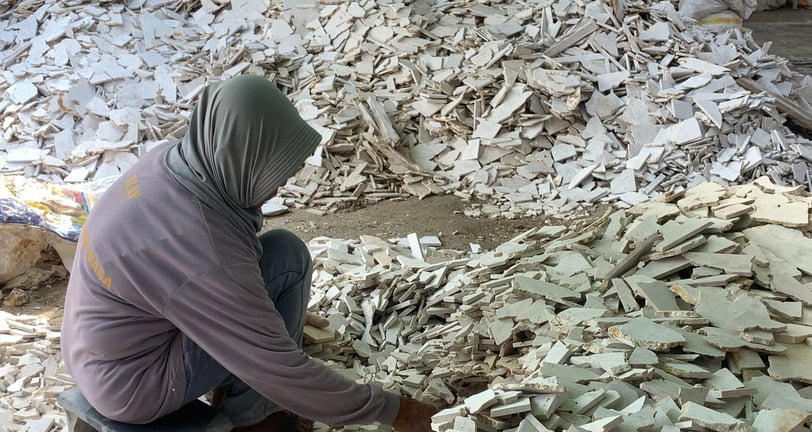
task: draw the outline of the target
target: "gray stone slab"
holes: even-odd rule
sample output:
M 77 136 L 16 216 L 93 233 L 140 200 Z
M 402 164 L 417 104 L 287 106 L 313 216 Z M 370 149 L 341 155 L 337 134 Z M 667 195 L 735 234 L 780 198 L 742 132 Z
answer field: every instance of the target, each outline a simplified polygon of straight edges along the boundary
M 549 394 L 542 394 L 531 397 L 531 411 L 532 415 L 539 417 L 543 419 L 547 418 L 556 411 L 567 398 L 566 393 L 551 393 Z
M 728 291 L 721 289 L 713 290 L 709 289 L 701 292 L 699 304 L 695 307 L 695 311 L 719 328 L 738 331 L 753 330 L 779 331 L 786 328 L 785 324 L 772 319 L 763 303 L 757 299 L 749 296 L 744 291 L 732 299 L 728 296 Z
M 656 234 L 651 233 L 648 238 L 644 240 L 630 253 L 621 260 L 618 263 L 606 276 L 607 280 L 622 276 L 627 272 L 635 268 L 638 264 L 643 256 L 650 252 L 656 240 Z
M 566 364 L 573 352 L 573 351 L 560 341 L 557 341 L 546 355 L 542 361 L 542 363 L 546 363 L 555 364 L 559 365 Z
M 473 414 L 477 413 L 494 405 L 497 401 L 496 393 L 493 390 L 489 389 L 471 396 L 465 399 L 464 403 L 469 412 Z
M 646 241 L 658 232 L 662 227 L 658 224 L 656 215 L 646 215 L 635 220 L 632 225 L 628 227 L 624 238 L 634 242 L 639 243 Z
M 775 355 L 769 356 L 769 365 L 768 372 L 770 376 L 780 381 L 792 380 L 810 384 L 812 384 L 812 370 L 809 366 L 812 362 L 812 347 L 804 343 L 800 344 L 790 344 L 786 345 L 787 349 L 783 355 Z
M 663 240 L 655 247 L 659 251 L 664 251 L 670 249 L 687 240 L 701 233 L 713 224 L 712 222 L 700 219 L 685 218 L 680 222 L 670 221 L 661 227 L 660 231 L 663 236 Z
M 658 311 L 670 311 L 681 310 L 676 302 L 674 293 L 669 290 L 667 284 L 661 281 L 635 275 L 625 279 L 635 294 L 644 298 L 646 302 L 646 306 Z
M 708 253 L 724 253 L 732 251 L 739 247 L 739 244 L 724 237 L 716 235 L 708 235 L 706 243 L 693 250 L 693 252 Z
M 801 302 L 807 306 L 812 306 L 812 291 L 809 286 L 801 283 L 796 279 L 785 273 L 773 274 L 773 279 L 770 285 L 770 289 L 774 291 L 785 295 L 793 299 Z
M 634 348 L 634 349 L 630 355 L 628 361 L 632 366 L 638 367 L 642 367 L 656 365 L 659 361 L 658 356 L 653 351 L 639 346 Z
M 682 282 L 669 283 L 669 289 L 688 304 L 695 305 L 699 304 L 701 293 L 705 290 L 717 290 L 720 288 L 716 287 L 696 286 Z
M 729 274 L 735 274 L 743 276 L 752 276 L 752 267 L 753 257 L 748 255 L 726 254 L 721 254 L 694 252 L 688 252 L 681 255 L 685 258 L 693 265 L 698 266 L 707 266 L 720 269 Z
M 744 230 L 743 233 L 748 240 L 764 250 L 789 263 L 808 275 L 812 275 L 812 239 L 805 237 L 801 231 L 776 225 L 765 225 Z
M 711 372 L 704 368 L 698 365 L 690 363 L 671 361 L 663 361 L 659 364 L 661 369 L 676 376 L 681 378 L 702 379 L 706 379 L 711 376 Z
M 658 260 L 673 257 L 694 250 L 703 245 L 707 242 L 707 237 L 703 235 L 698 235 L 666 251 L 653 253 L 648 256 L 651 260 Z
M 632 346 L 637 346 L 649 349 L 653 351 L 665 351 L 674 347 L 684 345 L 686 342 L 685 338 L 677 331 L 664 325 L 657 324 L 647 318 L 639 317 L 626 324 L 609 328 L 609 334 L 617 339 L 622 341 Z
M 741 349 L 729 353 L 729 359 L 731 366 L 735 366 L 738 370 L 753 369 L 762 369 L 766 368 L 766 365 L 759 354 L 759 353 L 749 349 Z
M 518 399 L 518 401 L 508 404 L 496 406 L 492 407 L 490 411 L 490 417 L 499 417 L 531 411 L 531 407 L 530 398 L 525 398 Z
M 775 340 L 778 342 L 788 344 L 802 343 L 812 336 L 812 326 L 790 323 L 786 323 L 787 328 L 783 331 L 775 334 Z
M 639 305 L 627 283 L 623 279 L 617 278 L 611 279 L 612 286 L 626 313 L 632 312 L 640 309 L 640 305 Z
M 803 315 L 803 302 L 781 301 L 765 299 L 763 301 L 772 317 L 787 320 L 793 320 L 800 319 Z
M 655 261 L 651 261 L 641 269 L 633 274 L 638 275 L 647 276 L 656 279 L 661 279 L 676 273 L 691 266 L 690 262 L 686 259 L 680 256 L 677 256 Z
M 718 348 L 709 343 L 703 336 L 690 330 L 680 329 L 682 335 L 686 340 L 686 344 L 682 348 L 683 352 L 697 354 L 711 358 L 725 358 L 725 351 Z
M 790 432 L 803 425 L 808 420 L 809 415 L 803 411 L 792 409 L 768 409 L 766 410 L 760 410 L 756 415 L 753 426 L 758 432 Z
M 609 316 L 611 312 L 607 309 L 587 308 L 571 307 L 560 312 L 556 317 L 556 318 L 560 324 L 568 326 L 575 326 L 579 325 L 585 321 Z
M 672 381 L 661 379 L 653 379 L 648 381 L 643 382 L 639 385 L 640 389 L 656 400 L 661 399 L 673 399 L 677 398 L 681 388 L 690 386 L 684 386 Z
M 725 413 L 721 413 L 693 402 L 688 402 L 681 407 L 679 420 L 689 420 L 694 422 L 699 426 L 715 431 L 726 432 L 749 432 L 755 430 L 746 423 L 731 416 Z
M 807 399 L 802 397 L 792 384 L 776 381 L 770 377 L 766 376 L 757 376 L 747 381 L 743 382 L 744 386 L 756 390 L 756 392 L 753 396 L 753 401 L 758 408 L 765 409 L 794 409 L 805 413 L 808 415 L 812 414 L 812 400 Z
M 628 192 L 637 192 L 637 184 L 635 176 L 635 171 L 631 169 L 627 169 L 622 172 L 610 182 L 610 190 L 612 194 L 622 194 Z
M 572 301 L 580 301 L 583 296 L 579 293 L 559 285 L 540 280 L 530 278 L 525 276 L 518 275 L 513 278 L 513 287 L 517 290 L 547 299 L 559 302 L 563 300 Z
M 727 351 L 735 351 L 745 347 L 761 353 L 777 354 L 781 354 L 786 351 L 786 347 L 782 345 L 778 344 L 771 346 L 758 344 L 742 340 L 739 332 L 732 330 L 722 329 L 714 327 L 705 327 L 699 331 L 708 342 L 721 349 Z
M 591 369 L 582 367 L 544 363 L 539 369 L 544 376 L 551 377 L 557 377 L 565 381 L 570 381 L 576 383 L 585 383 L 599 379 L 601 375 Z

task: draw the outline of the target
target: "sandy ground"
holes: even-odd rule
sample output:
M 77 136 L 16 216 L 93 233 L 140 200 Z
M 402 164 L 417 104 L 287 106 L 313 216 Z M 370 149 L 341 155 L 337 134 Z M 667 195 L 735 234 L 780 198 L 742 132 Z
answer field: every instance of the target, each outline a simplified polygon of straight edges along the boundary
M 562 223 L 554 218 L 542 217 L 514 219 L 477 219 L 464 216 L 462 211 L 471 205 L 452 195 L 430 197 L 423 200 L 414 198 L 395 201 L 387 201 L 356 209 L 345 210 L 320 216 L 303 210 L 295 209 L 284 215 L 266 219 L 265 229 L 278 228 L 288 229 L 306 240 L 319 236 L 350 239 L 363 235 L 374 235 L 385 239 L 403 237 L 413 232 L 419 235 L 437 235 L 443 242 L 443 247 L 460 250 L 469 248 L 471 243 L 476 243 L 489 250 L 533 227 Z M 744 25 L 753 32 L 757 42 L 773 41 L 770 52 L 788 58 L 793 70 L 812 75 L 812 10 L 784 9 L 757 13 Z M 57 280 L 29 290 L 30 301 L 25 305 L 3 309 L 13 313 L 60 315 L 66 288 L 66 280 Z M 593 214 L 598 215 L 605 209 L 597 209 Z
M 471 204 L 451 195 L 429 197 L 422 200 L 414 198 L 386 201 L 360 208 L 319 215 L 304 210 L 294 209 L 283 215 L 267 218 L 263 230 L 278 228 L 287 229 L 307 241 L 320 236 L 343 239 L 355 239 L 362 235 L 371 235 L 386 239 L 405 237 L 412 232 L 421 236 L 434 235 L 440 238 L 445 249 L 468 250 L 472 244 L 477 244 L 486 249 L 491 249 L 534 227 L 567 223 L 555 218 L 541 217 L 514 219 L 491 219 L 466 217 L 461 212 Z M 57 280 L 29 290 L 30 301 L 26 305 L 3 308 L 12 313 L 59 315 L 66 288 L 66 280 Z M 601 214 L 607 207 L 601 207 L 594 213 Z M 49 255 L 51 262 L 59 258 Z

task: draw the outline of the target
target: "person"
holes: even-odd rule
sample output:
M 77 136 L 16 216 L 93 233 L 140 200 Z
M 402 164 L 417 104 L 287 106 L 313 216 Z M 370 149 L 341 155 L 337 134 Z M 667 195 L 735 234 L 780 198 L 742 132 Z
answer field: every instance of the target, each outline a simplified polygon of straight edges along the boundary
M 261 77 L 240 76 L 206 87 L 194 109 L 187 132 L 181 142 L 153 149 L 111 185 L 92 210 L 82 231 L 68 285 L 62 329 L 62 351 L 65 364 L 84 396 L 100 414 L 120 422 L 139 424 L 151 422 L 217 388 L 219 410 L 231 419 L 237 431 L 283 431 L 302 426 L 299 418 L 335 425 L 381 423 L 392 425 L 400 432 L 428 432 L 434 407 L 383 390 L 379 385 L 354 383 L 304 353 L 301 347 L 311 279 L 311 258 L 305 243 L 287 230 L 272 230 L 258 236 L 263 220 L 259 208 L 298 170 L 320 142 L 320 135 L 304 122 L 288 99 L 269 81 Z

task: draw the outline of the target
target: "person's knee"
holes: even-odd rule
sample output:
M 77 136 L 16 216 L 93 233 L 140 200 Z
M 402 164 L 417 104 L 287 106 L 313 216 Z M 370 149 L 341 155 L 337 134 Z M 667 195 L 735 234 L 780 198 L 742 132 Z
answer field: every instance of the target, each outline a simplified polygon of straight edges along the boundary
M 260 240 L 263 250 L 263 258 L 269 255 L 273 256 L 272 259 L 278 263 L 280 260 L 287 262 L 287 266 L 288 270 L 296 271 L 297 270 L 303 273 L 308 273 L 311 269 L 312 261 L 309 249 L 304 241 L 288 230 L 282 229 L 274 229 L 265 233 L 260 236 Z

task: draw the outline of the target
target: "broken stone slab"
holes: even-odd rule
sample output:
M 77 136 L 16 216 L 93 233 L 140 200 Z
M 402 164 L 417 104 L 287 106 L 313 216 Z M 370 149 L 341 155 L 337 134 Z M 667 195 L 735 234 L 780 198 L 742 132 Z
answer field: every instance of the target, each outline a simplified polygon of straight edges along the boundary
M 475 414 L 494 405 L 497 401 L 496 393 L 493 390 L 489 389 L 471 396 L 465 399 L 465 406 L 470 413 Z
M 812 415 L 812 400 L 802 397 L 792 384 L 777 381 L 765 375 L 753 376 L 749 381 L 744 381 L 744 385 L 749 388 L 756 390 L 753 396 L 753 401 L 756 406 L 762 409 L 790 409 L 800 411 L 808 415 Z
M 765 305 L 759 300 L 750 296 L 746 292 L 742 291 L 735 293 L 722 289 L 708 289 L 700 292 L 699 301 L 695 308 L 696 312 L 719 328 L 738 331 L 755 330 L 764 330 L 774 332 L 781 331 L 787 328 L 785 324 L 772 319 Z
M 791 344 L 797 344 L 805 342 L 808 338 L 812 337 L 812 327 L 810 326 L 792 323 L 786 323 L 786 330 L 776 333 L 775 334 L 775 341 L 780 343 Z
M 773 279 L 770 283 L 770 289 L 778 293 L 780 293 L 800 302 L 807 306 L 812 306 L 812 290 L 809 289 L 809 286 L 801 283 L 793 277 L 784 272 L 773 275 Z
M 802 318 L 803 314 L 803 302 L 794 302 L 785 300 L 781 301 L 766 299 L 763 301 L 773 317 L 785 320 L 798 320 Z
M 698 354 L 710 358 L 725 358 L 725 351 L 718 348 L 709 343 L 703 336 L 690 330 L 685 329 L 681 329 L 681 334 L 686 340 L 686 344 L 682 346 L 682 350 L 687 353 Z
M 683 421 L 688 420 L 693 422 L 698 426 L 711 430 L 721 432 L 755 432 L 755 429 L 746 423 L 731 416 L 725 413 L 721 413 L 693 402 L 688 402 L 682 406 L 678 420 Z
M 592 432 L 607 432 L 615 429 L 624 423 L 624 418 L 620 415 L 616 415 L 614 416 L 609 416 L 599 419 L 593 421 L 579 426 L 579 429 L 583 429 Z
M 781 354 L 786 351 L 786 347 L 780 344 L 770 345 L 764 345 L 747 341 L 741 338 L 739 331 L 718 328 L 716 327 L 704 327 L 697 331 L 712 345 L 725 351 L 736 351 L 745 348 L 761 353 L 776 354 Z
M 739 349 L 729 353 L 729 358 L 731 367 L 734 367 L 740 371 L 751 369 L 766 369 L 766 365 L 759 354 L 755 351 L 748 349 Z
M 806 227 L 809 223 L 809 204 L 801 202 L 792 202 L 782 195 L 762 195 L 757 197 L 753 204 L 755 211 L 750 215 L 754 221 L 782 225 L 786 227 Z
M 787 350 L 781 355 L 771 355 L 768 360 L 769 364 L 768 373 L 775 379 L 781 381 L 792 380 L 812 384 L 812 373 L 807 366 L 812 359 L 812 347 L 804 343 L 800 344 L 786 344 Z
M 540 280 L 530 278 L 525 276 L 517 275 L 513 280 L 513 285 L 515 289 L 546 299 L 557 301 L 576 301 L 581 300 L 582 296 L 580 293 L 574 291 L 555 284 Z
M 589 356 L 580 356 L 571 358 L 571 363 L 575 365 L 589 365 L 593 368 L 602 369 L 612 375 L 616 376 L 631 369 L 631 365 L 627 361 L 625 352 L 611 352 L 609 353 L 605 353 L 593 354 Z
M 667 222 L 660 230 L 663 236 L 663 240 L 657 245 L 656 250 L 661 251 L 668 250 L 701 233 L 714 224 L 710 221 L 698 219 L 686 218 L 681 221 L 676 220 Z
M 625 279 L 636 295 L 645 299 L 647 306 L 659 311 L 675 311 L 680 309 L 675 300 L 674 294 L 670 291 L 665 283 L 661 281 L 644 277 L 632 276 Z
M 791 432 L 808 421 L 810 416 L 802 411 L 790 409 L 764 409 L 758 411 L 752 425 L 758 432 Z
M 704 381 L 704 385 L 711 388 L 709 395 L 715 398 L 720 399 L 734 398 L 738 397 L 751 396 L 756 393 L 755 389 L 745 387 L 744 385 L 729 369 L 723 368 L 713 373 L 709 378 Z
M 660 364 L 660 368 L 666 372 L 667 372 L 681 378 L 706 379 L 711 376 L 711 372 L 700 366 L 694 364 L 675 361 L 662 361 Z
M 812 275 L 812 239 L 805 237 L 799 230 L 776 225 L 765 225 L 746 229 L 742 232 L 747 240 L 761 249 L 786 262 L 796 267 L 807 275 Z
M 503 405 L 495 406 L 490 409 L 490 416 L 496 418 L 494 417 L 499 417 L 508 416 L 514 414 L 518 414 L 530 411 L 531 407 L 530 398 L 521 398 L 515 402 Z
M 665 351 L 674 347 L 684 345 L 686 342 L 685 338 L 677 331 L 665 326 L 657 324 L 647 318 L 640 317 L 620 326 L 614 326 L 609 328 L 609 334 L 615 338 L 628 344 L 634 347 L 640 347 L 655 351 Z
M 531 415 L 544 419 L 548 418 L 551 415 L 567 400 L 567 395 L 564 393 L 552 393 L 548 394 L 543 394 L 531 396 Z
M 635 276 L 645 276 L 656 279 L 662 279 L 677 273 L 690 267 L 691 265 L 689 261 L 681 256 L 672 257 L 648 262 L 645 266 L 634 273 Z
M 576 383 L 585 383 L 598 380 L 601 375 L 593 370 L 588 368 L 565 365 L 560 365 L 548 363 L 544 363 L 539 370 L 542 375 L 546 377 L 556 377 L 563 380 Z
M 752 265 L 753 257 L 748 255 L 726 254 L 719 254 L 695 252 L 687 252 L 682 254 L 693 266 L 707 266 L 720 269 L 729 274 L 735 274 L 743 276 L 748 276 L 752 275 Z
M 534 416 L 537 414 L 532 413 L 525 416 L 519 424 L 517 428 L 516 432 L 552 432 Z

